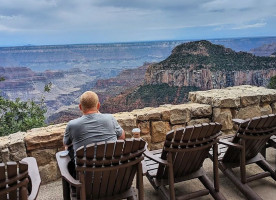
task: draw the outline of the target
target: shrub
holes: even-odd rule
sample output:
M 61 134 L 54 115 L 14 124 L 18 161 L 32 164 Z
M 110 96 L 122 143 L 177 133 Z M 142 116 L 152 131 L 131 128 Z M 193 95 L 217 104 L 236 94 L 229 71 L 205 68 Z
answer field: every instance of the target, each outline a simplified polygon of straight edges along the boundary
M 0 136 L 3 136 L 20 131 L 24 131 L 32 129 L 32 128 L 41 127 L 45 125 L 45 118 L 44 114 L 47 112 L 46 108 L 44 104 L 44 97 L 42 96 L 41 100 L 38 104 L 33 100 L 26 101 L 21 101 L 19 98 L 14 101 L 5 98 L 0 95 Z M 44 92 L 50 92 L 52 84 L 50 83 L 45 85 Z M 0 81 L 5 81 L 5 77 L 0 77 Z
M 276 76 L 272 76 L 274 77 L 271 77 L 269 83 L 267 87 L 271 89 L 276 89 Z

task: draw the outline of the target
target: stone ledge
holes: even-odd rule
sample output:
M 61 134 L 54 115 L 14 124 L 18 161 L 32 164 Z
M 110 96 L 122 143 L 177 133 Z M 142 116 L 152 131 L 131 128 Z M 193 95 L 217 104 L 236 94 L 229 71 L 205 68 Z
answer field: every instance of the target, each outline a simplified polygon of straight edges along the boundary
M 251 105 L 263 103 L 271 103 L 276 101 L 276 90 L 272 89 L 268 89 L 263 87 L 259 87 L 247 85 L 240 86 L 230 87 L 223 89 L 216 89 L 205 91 L 189 92 L 189 98 L 192 102 L 199 103 L 208 104 L 212 106 L 212 107 L 229 108 L 245 107 Z

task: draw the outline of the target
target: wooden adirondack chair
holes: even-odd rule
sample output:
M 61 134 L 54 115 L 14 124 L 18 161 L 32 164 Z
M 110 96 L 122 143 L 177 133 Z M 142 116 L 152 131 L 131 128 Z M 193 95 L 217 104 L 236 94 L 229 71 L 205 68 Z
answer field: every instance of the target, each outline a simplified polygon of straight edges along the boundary
M 76 165 L 77 179 L 74 179 L 69 173 L 67 166 L 70 160 L 69 156 L 65 157 L 61 157 L 58 152 L 56 156 L 63 180 L 64 199 L 79 199 L 83 200 L 88 199 L 112 199 L 112 200 L 125 198 L 130 199 L 137 199 L 137 194 L 136 190 L 132 185 L 135 174 L 137 179 L 138 199 L 142 200 L 144 194 L 143 187 L 142 166 L 141 162 L 143 159 L 143 153 L 145 150 L 145 141 L 141 139 L 128 139 L 124 140 L 121 140 L 109 142 L 104 142 L 92 144 L 78 149 L 76 153 Z M 71 188 L 71 196 L 69 188 L 65 185 L 67 181 L 70 185 L 76 187 L 76 195 Z
M 36 199 L 40 185 L 41 181 L 37 165 L 35 158 L 31 157 L 27 157 L 18 162 L 14 162 L 0 163 L 0 200 L 14 200 L 18 199 L 23 200 L 32 200 Z
M 276 122 L 276 115 L 267 115 L 265 116 L 257 117 L 250 119 L 245 120 L 237 119 L 232 120 L 239 126 L 236 134 L 231 136 L 226 136 L 219 141 L 220 145 L 219 146 L 220 153 L 219 160 L 219 168 L 239 189 L 248 199 L 261 199 L 259 195 L 254 192 L 247 184 L 252 181 L 269 176 L 276 180 L 276 174 L 274 170 L 260 153 L 265 146 L 270 137 L 275 134 Z M 254 175 L 246 177 L 246 165 L 254 163 L 261 167 L 265 171 Z M 235 168 L 240 166 L 240 178 L 235 176 L 231 168 Z M 212 152 L 209 157 L 213 158 Z
M 212 145 L 216 156 L 217 154 L 217 138 L 221 133 L 220 131 L 222 126 L 217 123 L 211 123 L 209 124 L 205 123 L 201 125 L 189 126 L 168 132 L 166 138 L 163 149 L 152 151 L 147 151 L 144 153 L 147 158 L 145 161 L 146 175 L 152 185 L 158 192 L 162 199 L 168 199 L 172 200 L 176 199 L 174 187 L 175 183 L 192 179 L 197 178 L 200 180 L 207 189 L 202 190 L 181 196 L 180 199 L 190 199 L 210 194 L 216 199 L 225 199 L 223 195 L 219 193 L 218 174 L 218 163 L 214 161 L 213 171 L 214 169 L 214 186 L 207 176 L 202 166 L 204 161 L 208 157 L 208 153 Z M 164 186 L 169 185 L 169 190 Z

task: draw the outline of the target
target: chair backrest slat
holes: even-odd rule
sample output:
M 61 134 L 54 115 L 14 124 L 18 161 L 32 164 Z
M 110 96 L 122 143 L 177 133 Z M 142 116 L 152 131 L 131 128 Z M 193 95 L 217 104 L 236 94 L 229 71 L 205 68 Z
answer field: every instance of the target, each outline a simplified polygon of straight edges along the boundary
M 19 164 L 19 174 L 21 174 L 27 171 L 28 171 L 28 164 L 24 162 L 20 161 L 19 160 L 18 166 Z M 25 187 L 21 189 L 19 194 L 20 196 L 20 200 L 27 200 L 28 196 L 28 191 L 26 187 Z M 22 182 L 24 179 L 23 177 L 21 180 Z M 26 176 L 25 178 L 26 180 L 27 178 Z M 27 180 L 25 181 L 29 182 Z
M 7 162 L 7 175 L 9 179 L 13 178 L 17 176 L 17 163 L 15 162 Z M 9 199 L 16 199 L 17 197 L 17 190 L 17 189 L 10 192 L 9 193 Z M 16 185 L 16 182 L 9 184 L 9 187 Z
M 92 184 L 93 185 L 92 190 L 92 194 L 91 196 L 95 199 L 99 198 L 100 194 L 101 182 L 102 173 L 104 172 L 100 172 L 96 171 L 98 172 L 94 172 L 93 177 L 93 182 L 88 184 Z M 101 167 L 102 165 L 102 161 L 105 155 L 105 146 L 106 146 L 105 142 L 99 142 L 101 143 L 97 143 L 96 150 L 96 158 L 97 162 L 95 164 L 96 167 Z M 86 180 L 90 179 L 91 175 L 90 173 L 86 173 Z
M 271 114 L 267 116 L 269 117 L 268 118 L 265 124 L 264 123 L 264 128 L 268 128 L 273 127 L 274 123 L 273 123 L 275 119 L 276 116 L 272 114 Z
M 102 180 L 100 190 L 100 195 L 98 196 L 103 197 L 106 195 L 106 194 L 108 186 L 108 182 L 110 174 L 110 171 L 104 171 L 102 175 Z M 106 166 L 110 166 L 112 162 L 112 160 L 115 144 L 113 141 L 108 141 L 106 144 L 106 148 L 105 159 L 110 161 L 111 162 L 107 162 L 109 163 L 104 165 Z
M 193 135 L 192 133 L 190 140 L 192 141 L 196 141 L 194 140 L 198 139 L 199 136 L 202 128 L 202 127 L 201 123 L 200 125 L 195 125 L 193 131 Z
M 86 150 L 86 158 L 90 160 L 92 160 L 94 158 L 95 154 L 95 148 L 94 144 L 92 145 L 87 145 Z M 84 157 L 84 151 L 81 151 L 81 152 Z
M 207 137 L 208 131 L 211 127 L 211 125 L 204 123 L 203 125 L 202 123 L 202 128 L 200 133 L 198 139 L 201 140 Z
M 6 178 L 5 171 L 5 165 L 4 163 L 0 163 L 0 183 L 3 182 L 5 182 Z M 3 200 L 7 200 L 7 195 L 5 194 L 1 195 L 0 194 L 0 199 Z M 5 185 L 4 187 L 0 187 L 0 191 L 5 189 Z

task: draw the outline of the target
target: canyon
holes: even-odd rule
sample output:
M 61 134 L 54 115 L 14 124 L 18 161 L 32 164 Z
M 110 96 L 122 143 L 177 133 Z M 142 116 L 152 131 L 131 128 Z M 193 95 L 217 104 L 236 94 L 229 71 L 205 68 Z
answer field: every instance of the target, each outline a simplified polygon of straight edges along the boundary
M 176 104 L 183 103 L 188 101 L 188 93 L 192 91 L 215 89 L 225 88 L 232 86 L 244 85 L 267 86 L 271 77 L 276 75 L 276 57 L 261 57 L 245 52 L 236 52 L 229 48 L 219 45 L 214 44 L 208 41 L 196 41 L 181 44 L 177 46 L 172 50 L 172 54 L 166 59 L 158 63 L 155 63 L 148 66 L 145 76 L 144 84 L 123 92 L 117 96 L 107 99 L 102 106 L 103 110 L 109 112 L 113 113 L 121 111 L 132 111 L 130 110 L 146 107 L 156 107 L 163 104 Z
M 113 113 L 151 106 L 157 107 L 162 104 L 177 104 L 186 102 L 188 98 L 188 92 L 200 90 L 219 88 L 244 84 L 260 86 L 266 86 L 270 78 L 275 75 L 275 57 L 261 57 L 241 51 L 251 51 L 255 54 L 262 52 L 271 52 L 271 46 L 276 38 L 251 38 L 217 40 L 188 42 L 189 41 L 150 42 L 115 44 L 73 45 L 20 47 L 6 47 L 0 48 L 0 77 L 4 77 L 5 81 L 0 82 L 0 91 L 2 96 L 11 99 L 19 98 L 24 101 L 32 99 L 39 103 L 43 98 L 48 109 L 47 116 L 47 123 L 61 123 L 77 117 L 81 115 L 78 108 L 78 98 L 82 92 L 92 89 L 98 93 L 102 104 L 101 111 Z M 44 93 L 44 86 L 50 83 L 52 87 L 49 93 Z M 255 51 L 259 45 L 260 50 Z M 43 70 L 47 68 L 51 70 Z

